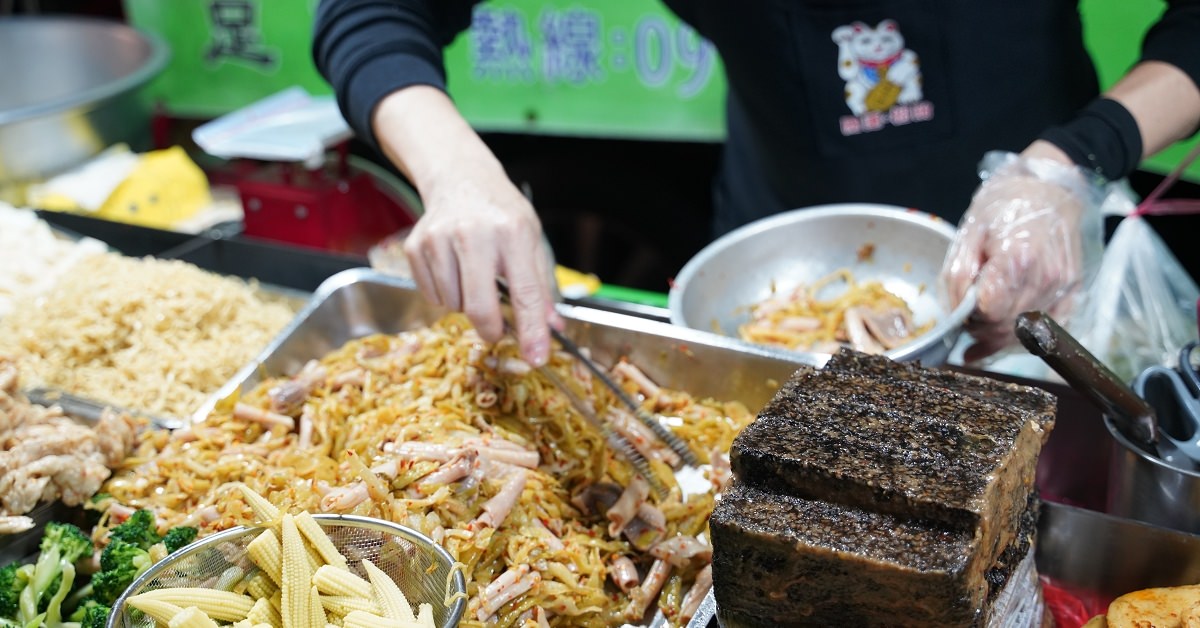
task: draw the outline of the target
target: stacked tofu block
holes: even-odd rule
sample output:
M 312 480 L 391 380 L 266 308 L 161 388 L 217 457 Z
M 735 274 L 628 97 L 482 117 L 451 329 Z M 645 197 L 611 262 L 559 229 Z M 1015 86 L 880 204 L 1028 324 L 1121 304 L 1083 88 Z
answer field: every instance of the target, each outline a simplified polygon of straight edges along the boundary
M 1043 391 L 998 381 L 893 362 L 844 349 L 821 370 L 803 369 L 793 376 L 734 443 L 732 458 L 735 481 L 712 515 L 714 593 L 726 622 L 749 626 L 986 626 L 990 606 L 1014 567 L 1029 552 L 1036 525 L 1035 477 L 1038 455 L 1054 423 L 1055 399 Z

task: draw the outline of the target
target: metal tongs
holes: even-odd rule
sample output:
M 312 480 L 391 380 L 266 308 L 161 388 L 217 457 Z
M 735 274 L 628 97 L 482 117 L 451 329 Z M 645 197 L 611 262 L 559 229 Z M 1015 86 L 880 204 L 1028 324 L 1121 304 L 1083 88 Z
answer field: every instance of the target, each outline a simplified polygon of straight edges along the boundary
M 181 428 L 185 425 L 184 421 L 174 418 L 170 418 L 104 403 L 70 394 L 58 389 L 47 387 L 38 387 L 23 391 L 31 403 L 48 407 L 58 405 L 66 415 L 92 423 L 98 422 L 106 409 L 115 412 L 148 419 L 155 426 L 162 429 L 173 430 Z
M 1160 429 L 1156 410 L 1094 356 L 1047 314 L 1040 312 L 1025 312 L 1018 316 L 1015 329 L 1017 337 L 1031 353 L 1040 357 L 1057 372 L 1076 390 L 1086 395 L 1105 412 L 1120 432 L 1134 444 L 1176 468 L 1195 470 L 1200 462 L 1200 450 L 1191 443 L 1181 443 Z
M 552 338 L 560 344 L 564 350 L 578 360 L 616 396 L 633 414 L 638 420 L 650 430 L 688 465 L 698 467 L 699 461 L 689 446 L 637 403 L 570 339 L 557 329 L 550 327 Z M 597 416 L 591 405 L 581 397 L 561 378 L 545 365 L 536 369 L 567 396 L 573 407 L 586 419 L 601 431 L 615 451 L 629 462 L 662 497 L 666 490 L 651 469 L 649 464 L 639 451 L 604 420 Z M 503 302 L 511 305 L 511 299 L 506 283 L 498 278 L 497 286 Z M 506 318 L 505 325 L 511 334 L 513 327 Z

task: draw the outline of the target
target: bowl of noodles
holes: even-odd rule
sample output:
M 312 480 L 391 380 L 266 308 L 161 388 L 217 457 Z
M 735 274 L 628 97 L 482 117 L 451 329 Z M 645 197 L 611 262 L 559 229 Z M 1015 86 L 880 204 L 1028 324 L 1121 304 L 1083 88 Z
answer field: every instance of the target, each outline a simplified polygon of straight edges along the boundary
M 938 293 L 938 275 L 955 233 L 955 226 L 931 214 L 893 206 L 855 203 L 818 206 L 789 211 L 750 223 L 715 240 L 691 259 L 677 276 L 669 296 L 670 319 L 674 324 L 716 333 L 772 350 L 804 354 L 815 362 L 845 346 L 899 360 L 935 365 L 946 361 L 974 304 L 973 292 L 951 311 Z

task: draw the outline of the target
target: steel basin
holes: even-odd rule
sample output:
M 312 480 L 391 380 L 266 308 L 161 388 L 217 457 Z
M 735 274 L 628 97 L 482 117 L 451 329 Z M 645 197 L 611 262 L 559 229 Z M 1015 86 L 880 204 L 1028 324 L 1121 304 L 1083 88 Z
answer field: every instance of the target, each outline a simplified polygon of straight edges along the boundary
M 0 88 L 0 197 L 20 203 L 24 184 L 44 179 L 81 163 L 112 144 L 126 142 L 136 149 L 148 147 L 150 108 L 141 96 L 139 89 L 163 70 L 169 57 L 168 47 L 158 38 L 117 22 L 81 17 L 16 16 L 0 19 Z
M 1109 417 L 1105 415 L 1104 423 L 1112 438 L 1112 456 L 1110 460 L 1106 509 L 1111 514 L 1195 534 L 1200 533 L 1200 471 L 1184 470 L 1170 465 L 1130 440 L 1120 431 Z
M 945 363 L 975 302 L 973 291 L 954 311 L 948 311 L 936 296 L 937 278 L 955 233 L 955 227 L 933 215 L 893 206 L 855 203 L 830 205 L 793 210 L 750 223 L 712 242 L 688 262 L 678 274 L 668 297 L 671 323 L 736 338 L 738 326 L 749 319 L 748 306 L 768 298 L 774 290 L 786 291 L 800 283 L 809 283 L 840 268 L 850 268 L 859 280 L 877 280 L 908 303 L 917 323 L 936 320 L 934 328 L 905 345 L 887 352 L 886 356 L 899 361 L 918 360 L 929 366 Z M 796 356 L 809 363 L 821 363 L 829 356 L 778 349 L 767 349 Z M 859 257 L 864 244 L 874 248 L 867 260 Z

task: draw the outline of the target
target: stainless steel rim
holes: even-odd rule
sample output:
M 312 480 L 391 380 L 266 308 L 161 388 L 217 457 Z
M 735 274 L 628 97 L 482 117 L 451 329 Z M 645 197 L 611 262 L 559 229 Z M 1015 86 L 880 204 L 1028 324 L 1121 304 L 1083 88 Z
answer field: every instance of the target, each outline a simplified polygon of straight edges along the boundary
M 684 316 L 682 290 L 677 287 L 690 285 L 692 277 L 718 253 L 717 242 L 726 239 L 743 239 L 801 219 L 807 220 L 828 215 L 839 215 L 847 204 L 832 204 L 792 210 L 752 222 L 736 229 L 708 245 L 689 261 L 677 275 L 675 285 L 668 294 L 668 310 L 672 324 L 696 330 Z M 939 320 L 922 341 L 906 345 L 884 354 L 892 359 L 902 360 L 915 355 L 942 341 L 947 332 L 962 325 L 975 306 L 977 296 L 973 286 L 957 306 L 946 316 Z M 855 206 L 863 215 L 889 219 L 896 219 L 932 227 L 951 239 L 956 232 L 955 226 L 931 214 L 914 210 L 906 210 L 887 205 L 864 203 L 848 203 Z M 795 351 L 774 347 L 768 347 L 770 353 L 804 357 L 807 362 L 823 362 L 819 353 Z M 757 346 L 734 337 L 735 342 L 748 346 Z
M 126 75 L 107 83 L 52 102 L 17 108 L 0 113 L 0 125 L 12 124 L 26 120 L 54 114 L 84 105 L 98 103 L 135 90 L 153 79 L 165 68 L 170 56 L 170 49 L 159 36 L 118 22 L 77 16 L 58 16 L 51 18 L 39 16 L 12 16 L 0 20 L 0 25 L 22 23 L 79 23 L 99 26 L 111 29 L 125 38 L 137 38 L 143 40 L 150 50 L 149 56 L 140 67 Z
M 1112 438 L 1126 450 L 1147 462 L 1164 470 L 1193 478 L 1200 478 L 1200 470 L 1181 469 L 1170 464 L 1158 457 L 1147 452 L 1129 439 L 1118 429 L 1106 413 L 1103 417 L 1104 425 Z
M 123 615 L 127 600 L 132 591 L 137 591 L 179 560 L 196 553 L 212 545 L 227 541 L 262 529 L 254 526 L 237 526 L 204 538 L 181 549 L 153 566 L 135 580 L 114 603 L 105 628 L 117 628 Z M 453 566 L 455 562 L 452 556 L 442 547 L 426 535 L 405 526 L 375 518 L 353 515 L 316 514 L 312 517 L 323 525 L 342 525 L 392 534 L 431 548 L 437 556 L 447 564 Z M 460 595 L 449 609 L 446 625 L 457 626 L 466 610 L 466 598 Z M 453 591 L 466 593 L 465 577 L 461 570 L 452 568 Z

